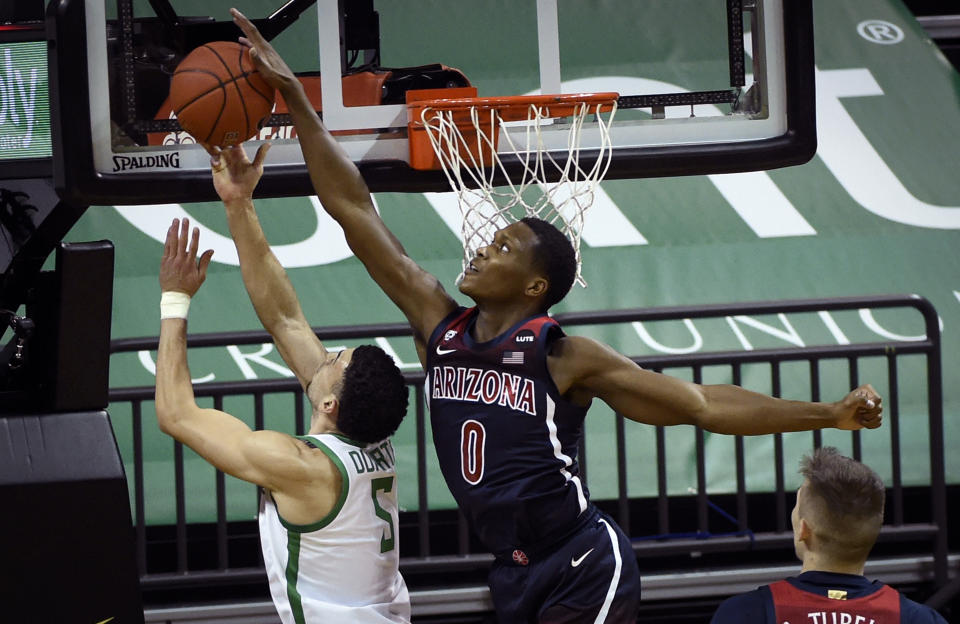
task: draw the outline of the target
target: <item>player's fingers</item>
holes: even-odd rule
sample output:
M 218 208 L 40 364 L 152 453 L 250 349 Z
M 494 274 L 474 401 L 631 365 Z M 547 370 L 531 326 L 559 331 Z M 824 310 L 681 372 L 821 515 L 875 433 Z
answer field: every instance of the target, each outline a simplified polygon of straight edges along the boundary
M 873 409 L 864 409 L 858 410 L 857 414 L 858 418 L 867 421 L 878 420 L 882 419 L 882 408 L 875 408 Z
M 266 141 L 259 147 L 255 155 L 253 163 L 254 167 L 258 168 L 258 169 L 262 167 L 267 154 L 271 146 L 271 142 Z
M 226 165 L 231 171 L 235 172 L 244 166 L 249 162 L 243 149 L 240 145 L 231 145 L 222 152 L 223 158 L 225 159 Z
M 857 411 L 857 417 L 860 419 L 877 419 L 882 417 L 882 411 L 875 409 L 862 409 Z
M 192 236 L 190 241 L 189 248 L 189 258 L 195 259 L 198 251 L 199 243 L 199 227 L 194 227 Z
M 867 383 L 851 391 L 850 396 L 854 407 L 859 410 L 868 409 L 873 409 L 876 405 L 876 400 L 878 396 Z
M 179 225 L 179 219 L 173 219 L 171 224 L 168 228 L 164 244 L 163 257 L 166 258 L 174 255 L 177 244 L 177 232 Z
M 230 12 L 235 23 L 254 46 L 258 46 L 265 42 L 262 36 L 252 22 L 236 8 L 231 8 Z
M 208 267 L 212 259 L 214 253 L 214 249 L 208 249 L 203 253 L 198 262 L 198 271 L 201 281 L 205 280 Z
M 182 255 L 186 253 L 189 230 L 189 218 L 184 218 L 180 225 L 180 232 L 178 241 L 177 254 Z
M 879 402 L 880 396 L 870 383 L 859 386 L 858 390 L 862 395 L 864 397 L 875 402 Z
M 221 172 L 225 169 L 226 165 L 224 163 L 219 147 L 215 152 L 210 152 L 211 156 L 210 159 L 211 169 L 213 173 L 217 173 Z
M 244 36 L 242 36 L 238 38 L 238 42 L 245 47 L 249 48 L 253 48 L 253 45 L 251 41 Z
M 207 153 L 211 156 L 211 160 L 218 155 L 219 151 L 219 146 L 213 145 L 203 142 L 199 142 L 199 145 L 201 145 Z
M 224 168 L 230 168 L 233 164 L 234 154 L 232 150 L 232 146 L 228 146 L 219 152 L 219 157 L 221 169 Z

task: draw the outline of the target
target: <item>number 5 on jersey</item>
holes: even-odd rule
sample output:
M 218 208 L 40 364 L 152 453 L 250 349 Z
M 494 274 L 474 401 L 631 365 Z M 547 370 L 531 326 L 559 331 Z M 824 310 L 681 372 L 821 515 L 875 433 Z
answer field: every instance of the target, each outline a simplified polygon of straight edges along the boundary
M 376 494 L 381 491 L 386 494 L 392 492 L 395 476 L 389 476 L 374 479 L 371 482 L 373 504 L 375 509 L 375 514 L 387 523 L 388 529 L 382 534 L 380 548 L 380 553 L 385 553 L 394 549 L 395 545 L 395 531 L 392 515 L 382 507 Z

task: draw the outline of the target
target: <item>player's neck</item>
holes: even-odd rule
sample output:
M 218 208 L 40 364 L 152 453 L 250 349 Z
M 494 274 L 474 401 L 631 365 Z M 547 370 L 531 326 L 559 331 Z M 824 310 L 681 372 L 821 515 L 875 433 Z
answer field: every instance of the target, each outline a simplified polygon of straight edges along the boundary
M 488 302 L 478 303 L 478 314 L 473 329 L 473 340 L 482 343 L 494 339 L 519 322 L 538 314 L 538 310 L 530 306 L 519 306 L 515 304 L 496 304 Z
M 325 414 L 321 413 L 315 413 L 312 418 L 310 428 L 308 432 L 311 435 L 327 433 L 341 433 L 334 422 Z
M 830 558 L 814 553 L 808 552 L 804 557 L 801 572 L 818 571 L 863 576 L 865 562 L 860 562 L 855 564 L 843 563 L 835 561 Z

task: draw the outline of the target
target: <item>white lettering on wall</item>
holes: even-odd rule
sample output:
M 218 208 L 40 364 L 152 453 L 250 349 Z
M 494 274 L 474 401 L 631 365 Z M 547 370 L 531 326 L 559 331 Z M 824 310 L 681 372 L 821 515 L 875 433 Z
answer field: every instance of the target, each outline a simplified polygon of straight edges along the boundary
M 826 311 L 820 311 L 818 314 L 833 337 L 838 345 L 845 345 L 850 344 L 850 341 L 837 324 L 830 313 Z
M 391 357 L 400 369 L 405 369 L 420 368 L 421 364 L 417 361 L 411 362 L 404 362 L 396 352 L 386 338 L 382 337 L 375 338 L 375 342 L 385 353 Z
M 804 347 L 805 343 L 791 324 L 785 314 L 781 313 L 777 315 L 785 329 L 780 329 L 744 315 L 730 316 L 725 317 L 728 324 L 740 342 L 744 350 L 749 351 L 753 350 L 753 346 L 748 340 L 739 327 L 738 323 L 746 325 L 792 344 L 799 347 Z
M 732 174 L 713 174 L 708 177 L 718 190 L 753 232 L 760 238 L 769 238 L 816 235 L 816 231 L 800 214 L 768 175 L 762 171 Z
M 703 347 L 703 338 L 690 319 L 683 319 L 683 323 L 690 333 L 693 339 L 693 343 L 689 346 L 685 347 L 673 347 L 667 346 L 659 342 L 652 337 L 641 322 L 634 322 L 631 324 L 633 328 L 639 336 L 648 346 L 656 351 L 669 354 L 685 354 L 697 352 Z
M 151 375 L 156 376 L 156 366 L 149 351 L 142 350 L 138 352 L 138 359 L 141 364 Z M 215 373 L 209 373 L 203 377 L 194 379 L 190 379 L 192 383 L 207 383 L 215 380 L 216 378 Z
M 767 172 L 755 172 L 707 176 L 724 198 L 751 229 L 761 238 L 815 235 L 815 231 L 774 183 Z M 624 93 L 684 93 L 689 91 L 678 85 L 662 81 L 636 77 L 616 76 L 602 76 L 563 82 L 565 92 L 590 92 L 615 90 Z M 698 105 L 693 109 L 697 116 L 717 116 L 723 114 L 715 105 Z M 668 119 L 689 116 L 688 107 L 668 107 L 665 112 Z M 584 235 L 594 216 L 593 209 L 587 214 Z M 623 216 L 616 204 L 606 196 L 616 214 Z M 588 245 L 595 246 L 585 235 L 584 239 Z M 620 227 L 612 222 L 610 227 Z
M 239 259 L 232 239 L 209 228 L 187 212 L 180 204 L 161 204 L 148 206 L 114 206 L 121 216 L 141 231 L 162 244 L 165 240 L 166 232 L 174 218 L 190 218 L 192 226 L 200 228 L 201 248 L 214 250 L 213 262 L 239 267 Z M 352 255 L 339 225 L 325 212 L 316 196 L 310 196 L 309 200 L 316 218 L 314 229 L 302 240 L 290 244 L 274 245 L 271 248 L 284 268 L 296 268 L 323 265 L 342 260 Z M 270 216 L 261 214 L 261 218 L 265 220 Z
M 263 357 L 273 351 L 273 344 L 269 343 L 263 343 L 258 351 L 254 353 L 244 353 L 235 345 L 228 345 L 227 350 L 241 371 L 245 379 L 257 379 L 258 377 L 249 362 L 253 362 L 259 365 L 274 371 L 286 377 L 293 377 L 294 373 L 284 366 L 267 359 Z
M 816 71 L 816 112 L 819 142 L 817 154 L 847 192 L 858 204 L 875 215 L 898 223 L 920 227 L 944 229 L 960 229 L 960 206 L 938 206 L 920 200 L 910 193 L 874 148 L 841 103 L 840 98 L 884 95 L 883 91 L 868 69 L 853 69 Z
M 926 334 L 916 335 L 911 336 L 898 334 L 884 328 L 877 322 L 870 309 L 860 309 L 859 312 L 860 317 L 866 327 L 878 335 L 891 340 L 900 341 L 921 341 L 926 339 Z M 940 329 L 943 329 L 942 319 L 940 319 Z

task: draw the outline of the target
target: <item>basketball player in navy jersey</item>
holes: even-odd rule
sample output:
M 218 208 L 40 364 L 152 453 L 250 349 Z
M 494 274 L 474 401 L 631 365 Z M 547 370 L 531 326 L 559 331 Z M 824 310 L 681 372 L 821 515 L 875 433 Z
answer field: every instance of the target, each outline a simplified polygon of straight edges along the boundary
M 865 563 L 881 529 L 885 493 L 884 484 L 878 475 L 866 465 L 839 454 L 835 448 L 825 447 L 802 459 L 800 473 L 806 478 L 798 491 L 796 504 L 791 515 L 796 554 L 803 564 L 800 575 L 725 600 L 715 614 L 710 624 L 778 624 L 782 623 L 831 624 L 843 622 L 866 624 L 946 624 L 946 620 L 930 607 L 918 604 L 878 581 L 869 581 L 863 574 Z
M 869 385 L 860 387 L 835 404 L 778 400 L 733 386 L 702 386 L 644 370 L 611 348 L 586 337 L 566 336 L 546 312 L 566 295 L 576 276 L 573 246 L 556 228 L 538 219 L 526 219 L 499 230 L 470 263 L 459 287 L 477 306 L 461 309 L 436 278 L 417 266 L 379 217 L 359 171 L 324 127 L 292 71 L 242 14 L 231 11 L 261 75 L 284 96 L 294 121 L 313 186 L 326 211 L 342 226 L 351 249 L 412 325 L 419 357 L 427 373 L 434 442 L 445 481 L 481 540 L 496 558 L 490 574 L 491 594 L 501 623 L 634 622 L 639 608 L 640 574 L 628 537 L 593 505 L 579 475 L 576 453 L 586 411 L 595 397 L 630 419 L 654 425 L 692 424 L 713 432 L 750 435 L 833 427 L 852 429 L 881 426 L 880 398 Z M 214 166 L 223 158 L 232 167 L 248 160 L 240 147 L 212 154 Z

